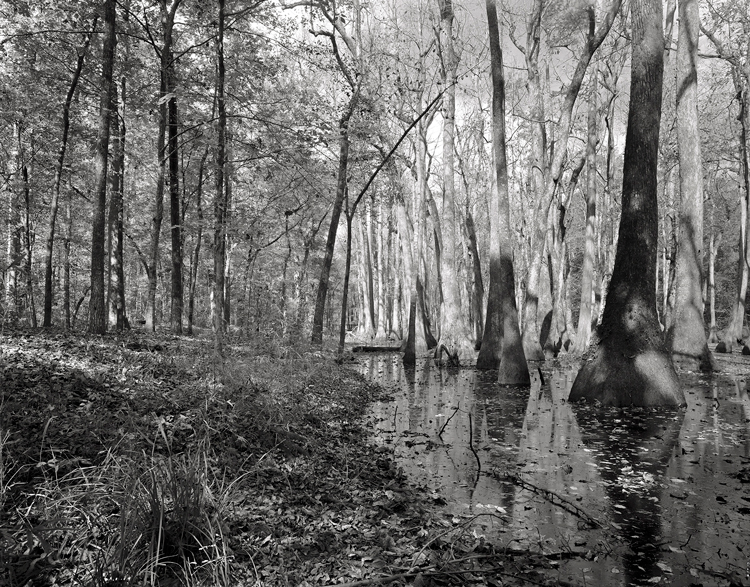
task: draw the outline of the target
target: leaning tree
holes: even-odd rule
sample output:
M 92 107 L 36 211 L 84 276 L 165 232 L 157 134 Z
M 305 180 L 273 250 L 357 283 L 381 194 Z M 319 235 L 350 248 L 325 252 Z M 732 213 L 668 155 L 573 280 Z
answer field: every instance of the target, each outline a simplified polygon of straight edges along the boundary
M 658 233 L 657 186 L 657 164 L 662 95 L 664 38 L 662 30 L 662 0 L 632 0 L 632 48 L 630 98 L 623 170 L 622 209 L 615 263 L 597 339 L 593 343 L 571 389 L 570 400 L 597 400 L 606 405 L 619 406 L 684 405 L 685 400 L 661 332 L 656 311 L 655 286 Z

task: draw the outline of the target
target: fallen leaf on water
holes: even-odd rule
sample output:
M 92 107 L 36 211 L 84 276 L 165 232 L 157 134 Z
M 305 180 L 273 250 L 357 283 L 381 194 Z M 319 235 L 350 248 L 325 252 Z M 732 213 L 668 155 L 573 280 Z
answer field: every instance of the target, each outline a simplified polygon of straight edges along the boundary
M 657 562 L 656 565 L 663 571 L 668 573 L 672 573 L 672 569 L 666 564 L 662 562 Z

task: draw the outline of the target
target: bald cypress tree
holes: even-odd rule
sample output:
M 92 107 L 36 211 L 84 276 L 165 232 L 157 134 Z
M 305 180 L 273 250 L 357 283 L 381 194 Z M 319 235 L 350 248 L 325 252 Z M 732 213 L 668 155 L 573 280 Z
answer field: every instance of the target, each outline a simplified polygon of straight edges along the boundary
M 588 399 L 615 406 L 680 405 L 685 403 L 668 350 L 663 338 L 656 313 L 655 287 L 658 232 L 657 188 L 657 163 L 662 94 L 664 39 L 662 29 L 662 0 L 632 0 L 632 67 L 629 108 L 623 172 L 622 209 L 614 268 L 598 335 L 577 376 L 570 394 L 570 400 Z

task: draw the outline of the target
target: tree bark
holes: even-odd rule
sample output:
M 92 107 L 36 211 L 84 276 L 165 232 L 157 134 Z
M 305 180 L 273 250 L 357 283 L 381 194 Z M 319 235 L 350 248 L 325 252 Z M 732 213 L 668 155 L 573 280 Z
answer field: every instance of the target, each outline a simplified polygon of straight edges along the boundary
M 20 172 L 20 139 L 18 139 L 20 132 L 20 123 L 14 120 L 13 129 L 12 149 L 7 160 L 7 178 L 4 189 L 6 195 L 7 217 L 6 265 L 5 278 L 5 295 L 6 311 L 12 311 L 17 313 L 19 302 L 17 282 L 18 278 L 18 267 L 20 263 L 20 221 L 18 207 L 18 197 L 16 191 L 17 178 Z
M 750 213 L 750 149 L 748 149 L 748 129 L 750 117 L 750 80 L 746 78 L 744 84 L 736 82 L 736 86 L 740 86 L 739 96 L 740 102 L 740 130 L 741 164 L 743 180 L 743 188 L 740 198 L 740 226 L 738 248 L 738 262 L 736 282 L 736 295 L 733 307 L 732 319 L 726 331 L 723 341 L 727 352 L 731 352 L 735 343 L 741 343 L 746 309 L 746 300 L 750 270 L 750 239 L 748 239 L 748 217 Z
M 596 157 L 597 135 L 597 120 L 598 72 L 593 75 L 591 92 L 588 107 L 588 127 L 586 156 L 587 162 L 587 178 L 585 199 L 586 207 L 585 245 L 581 279 L 581 297 L 577 333 L 575 341 L 575 352 L 582 353 L 587 349 L 591 338 L 593 315 L 593 287 L 596 256 L 597 194 L 597 162 Z
M 63 242 L 63 310 L 65 329 L 72 329 L 71 303 L 71 245 L 73 229 L 72 208 L 71 198 L 68 194 L 66 205 L 65 232 Z
M 552 304 L 550 330 L 546 340 L 542 341 L 545 357 L 556 357 L 559 353 L 568 351 L 575 333 L 568 329 L 568 297 L 569 256 L 567 241 L 566 215 L 586 160 L 585 155 L 580 157 L 571 173 L 567 188 L 559 187 L 558 203 L 555 210 L 551 210 L 549 216 L 550 230 L 548 266 L 550 270 L 550 280 Z
M 112 129 L 114 134 L 108 229 L 109 275 L 108 293 L 109 325 L 119 331 L 130 327 L 127 322 L 125 307 L 124 252 L 124 177 L 126 129 L 124 115 L 126 80 L 123 75 L 120 82 L 119 101 L 118 96 L 117 85 L 113 85 L 113 104 Z
M 347 109 L 339 121 L 339 162 L 337 176 L 337 187 L 331 215 L 331 222 L 326 243 L 325 253 L 318 284 L 311 339 L 312 344 L 322 344 L 323 327 L 332 261 L 335 247 L 336 237 L 348 181 L 347 176 L 349 149 L 350 145 L 349 134 L 349 122 L 358 101 L 358 94 L 354 93 L 350 99 Z
M 681 197 L 677 257 L 675 267 L 675 296 L 674 315 L 667 333 L 667 339 L 675 364 L 689 370 L 711 371 L 714 367 L 714 360 L 708 347 L 703 312 L 703 181 L 700 134 L 698 120 L 697 87 L 697 68 L 699 25 L 698 0 L 680 0 L 677 63 L 677 88 L 676 107 Z
M 218 0 L 217 62 L 216 94 L 217 98 L 217 133 L 215 193 L 214 204 L 213 272 L 212 311 L 212 323 L 214 338 L 214 351 L 217 358 L 224 359 L 224 335 L 225 327 L 223 319 L 224 293 L 226 210 L 226 193 L 224 184 L 227 122 L 225 100 L 224 26 L 225 18 L 225 0 Z
M 404 259 L 406 279 L 409 289 L 407 320 L 407 335 L 403 345 L 403 363 L 407 365 L 415 365 L 417 355 L 435 347 L 436 342 L 430 330 L 420 268 L 424 235 L 426 203 L 423 178 L 426 173 L 424 144 L 421 139 L 421 128 L 416 142 L 416 181 L 410 181 L 414 198 L 413 213 L 415 220 L 413 228 L 403 204 L 399 202 L 398 207 L 399 233 L 402 245 L 405 250 Z
M 189 335 L 193 334 L 195 296 L 203 230 L 203 209 L 202 205 L 203 193 L 203 187 L 206 159 L 207 161 L 209 149 L 207 147 L 204 151 L 199 164 L 198 173 L 198 181 L 196 189 L 196 213 L 198 222 L 197 227 L 195 245 L 191 256 L 188 289 L 187 333 Z
M 59 207 L 60 191 L 70 125 L 70 109 L 83 68 L 86 54 L 90 43 L 91 36 L 87 34 L 82 47 L 79 51 L 75 70 L 63 105 L 62 118 L 62 133 L 54 177 L 46 239 L 45 254 L 45 276 L 43 322 L 43 327 L 50 327 L 52 323 L 53 289 L 53 258 L 55 226 Z M 92 25 L 92 31 L 96 26 L 96 17 Z
M 177 100 L 174 94 L 175 80 L 174 61 L 170 45 L 167 73 L 169 99 L 168 104 L 168 145 L 170 209 L 171 259 L 172 268 L 171 277 L 171 306 L 170 319 L 172 332 L 176 334 L 182 334 L 183 293 L 182 274 L 182 246 L 179 177 L 178 124 Z
M 374 294 L 374 287 L 372 262 L 373 258 L 371 248 L 371 232 L 370 209 L 369 205 L 366 205 L 364 211 L 365 218 L 361 218 L 357 223 L 360 243 L 361 260 L 360 273 L 362 280 L 364 311 L 364 317 L 363 332 L 366 336 L 371 337 L 375 335 Z
M 709 252 L 708 275 L 708 292 L 710 323 L 708 343 L 719 343 L 718 329 L 716 317 L 716 293 L 715 264 L 721 240 L 722 234 L 717 237 L 715 233 L 714 216 L 715 203 L 712 198 L 711 207 L 711 224 L 709 228 Z
M 419 341 L 417 337 L 417 285 L 418 277 L 417 273 L 415 249 L 417 244 L 413 239 L 415 238 L 408 226 L 408 220 L 404 203 L 399 201 L 397 207 L 398 225 L 404 265 L 405 280 L 409 285 L 409 295 L 406 301 L 407 310 L 406 315 L 407 320 L 406 335 L 402 349 L 404 353 L 402 360 L 405 365 L 415 365 L 417 352 L 422 352 L 426 350 L 426 346 L 423 341 Z
M 532 122 L 533 134 L 532 136 L 530 182 L 533 193 L 538 199 L 544 191 L 548 169 L 547 138 L 545 120 L 544 100 L 541 77 L 539 69 L 539 55 L 541 44 L 542 16 L 546 0 L 534 0 L 532 13 L 527 25 L 527 40 L 524 54 L 527 71 L 527 79 L 531 105 L 529 115 Z M 538 255 L 534 255 L 533 250 L 534 245 L 544 248 L 544 229 L 546 229 L 546 212 L 543 220 L 535 216 L 541 214 L 538 204 L 531 222 L 531 233 L 529 243 L 529 256 L 525 278 L 523 311 L 523 322 L 522 335 L 525 355 L 528 360 L 543 360 L 544 356 L 539 340 L 538 314 L 539 310 L 539 283 L 543 251 Z M 535 225 L 536 221 L 543 222 L 544 226 L 541 232 L 537 233 Z M 536 242 L 540 237 L 542 242 Z
M 632 5 L 632 67 L 629 108 L 624 160 L 622 210 L 614 269 L 601 325 L 598 330 L 599 341 L 593 343 L 570 391 L 570 401 L 585 399 L 613 406 L 684 405 L 685 401 L 668 351 L 662 337 L 656 313 L 655 278 L 658 239 L 657 172 L 659 125 L 661 116 L 664 44 L 661 0 L 633 0 Z
M 441 309 L 440 338 L 434 356 L 439 359 L 445 350 L 450 364 L 460 365 L 461 356 L 473 357 L 473 346 L 469 339 L 467 323 L 460 310 L 460 297 L 456 255 L 457 247 L 455 197 L 454 152 L 456 76 L 458 61 L 453 42 L 453 23 L 454 19 L 453 0 L 438 0 L 441 20 L 440 31 L 440 40 L 443 64 L 443 79 L 446 90 L 443 99 L 443 122 L 442 145 L 443 171 L 443 198 L 441 216 L 443 247 L 441 251 L 441 266 L 443 301 Z
M 484 315 L 484 294 L 485 294 L 475 226 L 472 214 L 467 202 L 465 223 L 471 261 L 472 267 L 471 294 L 471 299 L 475 345 L 475 350 L 480 350 L 483 337 L 485 316 Z
M 386 224 L 383 197 L 381 197 L 378 202 L 377 223 L 377 236 L 376 240 L 377 246 L 376 256 L 377 260 L 377 319 L 376 338 L 383 340 L 387 334 L 386 329 L 387 323 L 386 316 L 385 283 L 389 275 L 385 262 L 384 240 L 383 234 L 386 229 Z
M 518 315 L 515 299 L 515 283 L 511 239 L 511 233 L 505 125 L 505 90 L 502 49 L 500 43 L 495 0 L 486 0 L 486 9 L 488 21 L 493 95 L 492 108 L 492 135 L 496 180 L 490 203 L 491 232 L 490 237 L 490 279 L 487 311 L 482 343 L 476 365 L 481 369 L 498 369 L 498 382 L 502 384 L 523 385 L 529 384 L 530 378 L 518 322 Z
M 24 214 L 23 239 L 25 255 L 24 269 L 25 285 L 26 310 L 29 320 L 29 325 L 33 328 L 37 328 L 37 322 L 33 288 L 33 275 L 32 271 L 33 249 L 33 229 L 31 219 L 31 194 L 29 180 L 28 166 L 24 163 L 22 167 L 22 176 L 25 209 Z
M 337 350 L 338 357 L 342 356 L 344 351 L 348 304 L 348 294 L 350 275 L 351 264 L 352 242 L 353 214 L 346 214 L 347 228 L 346 257 L 343 289 L 342 296 L 342 310 L 340 318 L 339 338 Z M 363 309 L 366 315 L 368 309 L 367 304 Z M 364 288 L 366 292 L 366 284 L 363 284 Z
M 106 203 L 108 160 L 108 150 L 110 134 L 111 99 L 112 93 L 114 60 L 116 41 L 115 23 L 116 19 L 116 0 L 104 0 L 104 29 L 99 114 L 99 124 L 95 155 L 95 184 L 91 244 L 91 293 L 89 305 L 89 320 L 88 331 L 92 334 L 103 334 L 107 328 L 107 314 L 105 302 L 105 271 Z

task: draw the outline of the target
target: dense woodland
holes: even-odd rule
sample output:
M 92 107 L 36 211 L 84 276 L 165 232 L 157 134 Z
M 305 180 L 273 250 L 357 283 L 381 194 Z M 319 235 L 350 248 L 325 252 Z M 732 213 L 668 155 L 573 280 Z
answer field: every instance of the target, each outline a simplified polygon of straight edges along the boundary
M 492 194 L 498 190 L 493 141 L 493 88 L 485 6 L 469 2 L 365 2 L 177 0 L 84 2 L 7 1 L 2 5 L 2 100 L 0 104 L 1 233 L 3 241 L 1 309 L 4 323 L 82 328 L 94 333 L 137 326 L 186 334 L 212 328 L 219 347 L 224 332 L 296 341 L 354 332 L 366 338 L 407 338 L 411 307 L 414 314 L 416 352 L 438 346 L 466 365 L 481 342 L 487 318 L 492 234 L 501 233 L 512 253 L 515 304 L 527 360 L 586 349 L 602 308 L 614 262 L 620 212 L 631 59 L 631 9 L 630 2 L 506 1 L 493 8 L 499 29 L 506 170 L 507 230 L 492 226 Z M 679 111 L 678 9 L 672 1 L 663 10 L 664 53 L 663 100 L 658 157 L 658 212 L 657 307 L 661 327 L 668 332 L 674 315 L 683 186 L 677 136 L 681 121 L 696 125 L 699 162 L 693 182 L 702 183 L 700 274 L 690 278 L 702 287 L 704 322 L 712 340 L 742 340 L 750 247 L 746 234 L 748 195 L 749 14 L 743 2 L 728 0 L 700 5 L 700 37 L 694 50 L 698 83 L 693 110 Z
M 627 545 L 623 568 L 649 585 L 674 579 L 665 549 L 686 561 L 683 575 L 719 585 L 744 585 L 743 516 L 750 515 L 740 485 L 750 479 L 746 456 L 727 458 L 745 444 L 750 412 L 746 378 L 746 299 L 750 261 L 750 7 L 736 0 L 485 0 L 345 0 L 4 0 L 0 5 L 0 381 L 0 583 L 11 587 L 65 585 L 100 587 L 375 584 L 454 585 L 568 585 L 598 582 L 560 569 L 611 565 L 614 544 Z M 509 512 L 536 508 L 475 504 L 483 513 L 453 515 L 438 488 L 414 484 L 397 461 L 399 442 L 422 464 L 454 444 L 463 451 L 474 489 L 490 477 L 573 515 L 575 535 L 553 552 L 537 527 L 530 546 L 511 533 Z M 519 475 L 531 466 L 566 486 L 588 483 L 555 445 L 533 444 L 543 436 L 581 449 L 598 516 Z M 700 527 L 671 544 L 660 535 L 661 502 L 693 499 L 664 480 L 676 483 L 713 482 L 688 492 L 720 510 L 692 509 L 684 516 Z M 402 350 L 398 358 L 349 366 L 351 344 Z M 392 441 L 374 437 L 372 402 L 393 403 Z M 396 419 L 428 392 L 440 401 L 414 410 L 424 429 L 396 434 Z M 488 516 L 500 527 L 494 544 L 473 523 Z M 718 547 L 714 560 L 698 564 L 694 544 Z M 508 428 L 495 427 L 486 391 L 497 401 Z M 579 535 L 583 527 L 610 532 L 614 542 Z M 481 468 L 495 452 L 508 456 L 500 470 Z M 743 566 L 732 568 L 724 548 L 740 552 Z M 619 518 L 625 514 L 643 518 L 645 532 Z M 460 378 L 477 384 L 476 400 L 465 394 Z M 726 372 L 708 380 L 692 372 L 718 369 Z M 665 471 L 679 451 L 690 461 Z M 621 582 L 616 567 L 600 583 Z M 374 386 L 376 368 L 390 376 Z M 556 466 L 535 457 L 555 453 Z M 442 439 L 450 420 L 455 439 Z

